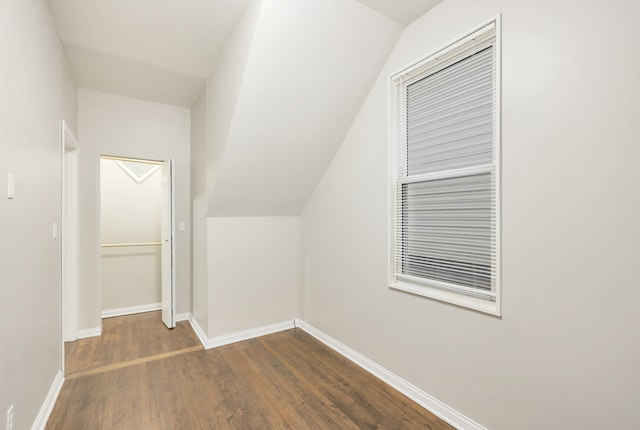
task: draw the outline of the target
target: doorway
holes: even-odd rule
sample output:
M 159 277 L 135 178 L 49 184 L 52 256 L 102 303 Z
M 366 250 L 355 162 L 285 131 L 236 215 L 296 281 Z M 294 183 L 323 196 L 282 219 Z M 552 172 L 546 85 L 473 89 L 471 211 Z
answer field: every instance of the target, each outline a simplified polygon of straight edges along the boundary
M 173 163 L 169 161 L 160 161 L 102 155 L 100 161 L 100 221 L 101 231 L 102 317 L 105 318 L 161 310 L 162 322 L 169 328 L 175 328 L 174 232 Z

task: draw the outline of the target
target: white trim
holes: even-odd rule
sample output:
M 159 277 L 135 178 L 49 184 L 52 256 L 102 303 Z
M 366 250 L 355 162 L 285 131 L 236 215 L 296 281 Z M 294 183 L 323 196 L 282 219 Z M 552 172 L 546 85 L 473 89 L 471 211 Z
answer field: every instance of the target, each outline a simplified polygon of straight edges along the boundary
M 79 158 L 78 151 L 65 150 L 63 158 L 62 227 L 62 326 L 63 341 L 70 341 L 75 340 L 75 336 L 78 330 L 78 243 L 78 172 Z
M 209 349 L 207 347 L 208 338 L 206 334 L 193 315 L 190 315 L 189 322 L 195 333 L 198 338 L 205 349 Z
M 392 81 L 398 78 L 407 72 L 415 69 L 419 67 L 421 63 L 436 56 L 441 52 L 445 52 L 454 49 L 470 39 L 477 33 L 484 33 L 483 29 L 490 30 L 489 26 L 494 22 L 496 26 L 496 33 L 500 32 L 497 27 L 500 25 L 501 14 L 498 14 L 476 27 L 471 32 L 466 32 L 458 36 L 448 43 L 445 44 L 440 48 L 433 50 L 425 56 L 418 60 L 408 64 L 393 73 L 389 74 L 389 79 Z
M 69 127 L 66 121 L 62 119 L 62 132 L 64 137 L 63 144 L 63 149 L 72 150 L 78 149 L 79 147 L 77 139 L 75 135 Z
M 502 311 L 502 225 L 502 15 L 498 14 L 495 18 L 496 28 L 496 88 L 496 97 L 495 101 L 496 105 L 496 115 L 494 125 L 495 127 L 494 132 L 496 140 L 494 148 L 496 152 L 495 159 L 495 183 L 496 189 L 495 193 L 496 227 L 496 252 L 495 256 L 496 286 L 496 315 L 501 315 Z
M 262 336 L 286 330 L 295 328 L 294 320 L 282 322 L 268 325 L 252 329 L 245 330 L 220 336 L 213 338 L 209 338 L 207 344 L 206 349 L 213 348 Z
M 161 178 L 162 197 L 161 214 L 162 223 L 161 251 L 162 269 L 161 267 L 162 287 L 161 285 L 162 299 L 161 307 L 162 313 L 162 320 L 168 328 L 175 328 L 176 324 L 175 318 L 176 304 L 176 231 L 175 221 L 176 219 L 175 200 L 175 163 L 173 159 L 169 159 L 162 165 Z M 168 200 L 165 200 L 167 190 L 169 194 Z M 169 208 L 165 207 L 168 202 Z M 168 268 L 169 274 L 165 273 Z M 168 274 L 169 279 L 166 279 Z
M 397 179 L 398 183 L 405 184 L 409 184 L 436 180 L 478 175 L 492 173 L 495 168 L 493 165 L 488 164 L 461 168 L 445 171 L 407 176 L 405 173 L 402 178 Z
M 389 221 L 388 226 L 388 284 L 390 289 L 409 293 L 500 317 L 501 313 L 502 274 L 501 269 L 502 248 L 501 187 L 502 103 L 502 23 L 500 13 L 473 30 L 434 52 L 389 76 L 387 83 L 388 99 L 388 119 L 387 137 L 389 141 L 387 173 L 390 180 L 387 192 Z M 404 141 L 396 136 L 406 128 L 398 125 L 398 110 L 405 104 L 398 101 L 399 96 L 405 93 L 397 89 L 405 88 L 411 80 L 424 73 L 430 63 L 438 60 L 438 56 L 446 57 L 452 52 L 469 43 L 477 37 L 493 31 L 494 32 L 495 66 L 495 117 L 493 123 L 494 143 L 493 141 L 494 163 L 490 165 L 483 165 L 407 177 L 406 172 L 398 175 L 398 141 Z M 408 275 L 400 275 L 396 273 L 396 230 L 398 213 L 397 202 L 397 185 L 454 177 L 469 176 L 490 172 L 494 175 L 495 185 L 495 245 L 495 289 L 488 294 L 461 286 L 456 286 L 430 279 L 418 280 Z
M 306 332 L 354 363 L 405 395 L 417 403 L 421 406 L 459 430 L 487 430 L 486 428 L 445 404 L 403 379 L 354 350 L 345 345 L 321 331 L 301 320 L 297 319 L 295 322 L 297 326 Z
M 148 178 L 154 173 L 160 169 L 161 165 L 155 165 L 149 170 L 141 176 L 139 176 L 134 172 L 126 166 L 122 160 L 111 160 L 117 165 L 136 182 L 140 184 Z M 128 161 L 131 162 L 136 162 L 134 161 Z
M 430 395 L 361 354 L 300 319 L 273 324 L 212 338 L 208 338 L 196 320 L 189 312 L 176 315 L 176 321 L 188 320 L 204 347 L 208 349 L 258 337 L 298 327 L 324 344 L 400 392 L 447 423 L 459 430 L 487 430 L 486 428 Z M 32 430 L 44 430 L 64 382 L 64 375 L 59 370 L 32 427 Z M 79 330 L 79 338 L 101 335 L 101 328 Z
M 167 162 L 170 168 L 170 179 L 171 223 L 171 301 L 171 311 L 172 327 L 175 328 L 176 326 L 175 316 L 176 312 L 177 280 L 177 251 L 176 222 L 177 218 L 176 213 L 176 164 L 174 159 L 169 159 Z
M 101 336 L 102 332 L 102 327 L 94 327 L 96 328 L 81 329 L 79 330 L 77 335 L 77 339 L 81 339 L 99 336 Z
M 411 275 L 407 275 L 402 273 L 396 273 L 395 276 L 397 280 L 396 283 L 406 283 L 415 284 L 419 287 L 433 287 L 460 294 L 464 294 L 486 300 L 492 300 L 497 295 L 492 291 L 487 291 L 469 287 L 452 284 L 447 282 L 423 278 Z
M 389 283 L 389 288 L 395 290 L 404 292 L 432 299 L 484 313 L 496 316 L 500 316 L 500 310 L 496 302 L 484 298 L 474 297 L 458 292 L 416 283 L 412 282 L 406 282 L 402 280 L 397 280 Z
M 180 313 L 175 315 L 175 322 L 188 321 L 190 321 L 192 317 L 190 312 L 186 312 L 184 313 Z
M 47 395 L 31 428 L 33 430 L 44 430 L 50 415 L 53 409 L 65 379 L 62 372 L 59 370 L 55 377 Z
M 195 318 L 191 317 L 189 320 L 194 331 L 205 349 L 210 349 L 250 339 L 278 332 L 295 328 L 294 320 L 290 320 L 241 331 L 219 336 L 213 338 L 209 338 L 204 331 Z
M 153 304 L 140 305 L 128 307 L 112 309 L 102 311 L 102 319 L 107 318 L 135 314 L 148 312 L 161 310 L 161 303 L 151 303 Z
M 77 266 L 78 220 L 77 210 L 78 190 L 78 141 L 65 120 L 61 120 L 61 227 L 62 231 L 61 240 L 61 343 L 75 340 L 78 329 L 77 316 L 78 312 L 77 299 L 77 274 L 78 270 Z M 64 350 L 61 351 L 61 367 L 64 368 Z

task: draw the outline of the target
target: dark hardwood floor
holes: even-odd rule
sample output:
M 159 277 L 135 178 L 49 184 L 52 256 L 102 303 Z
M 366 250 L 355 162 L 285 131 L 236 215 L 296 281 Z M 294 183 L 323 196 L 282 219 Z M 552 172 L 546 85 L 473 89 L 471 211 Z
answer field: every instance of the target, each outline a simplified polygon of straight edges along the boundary
M 238 429 L 242 430 L 261 429 L 434 429 L 443 430 L 452 428 L 404 396 L 299 329 L 286 331 L 205 351 L 199 345 L 189 325 L 183 323 L 176 329 L 170 331 L 162 326 L 158 312 L 114 320 L 114 333 L 102 341 L 94 340 L 96 347 L 69 345 L 67 369 L 74 369 L 74 373 L 69 373 L 47 425 L 47 429 Z M 131 327 L 142 322 L 154 328 Z M 106 319 L 104 333 L 108 333 Z

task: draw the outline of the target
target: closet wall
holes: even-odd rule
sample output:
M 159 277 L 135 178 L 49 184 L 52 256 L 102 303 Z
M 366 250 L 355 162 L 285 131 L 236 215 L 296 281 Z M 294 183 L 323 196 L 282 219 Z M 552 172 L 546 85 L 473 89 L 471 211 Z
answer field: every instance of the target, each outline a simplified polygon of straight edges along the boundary
M 159 166 L 155 165 L 102 159 L 100 167 L 100 193 L 102 302 L 102 313 L 119 309 L 159 305 L 161 301 L 161 247 L 156 245 L 142 246 L 125 246 L 138 243 L 160 242 L 161 178 Z

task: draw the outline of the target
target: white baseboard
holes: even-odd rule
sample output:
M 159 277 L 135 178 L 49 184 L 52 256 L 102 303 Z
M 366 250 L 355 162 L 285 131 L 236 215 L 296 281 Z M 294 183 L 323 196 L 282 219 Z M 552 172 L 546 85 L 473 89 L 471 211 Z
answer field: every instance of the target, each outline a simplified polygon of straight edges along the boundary
M 323 343 L 397 390 L 454 427 L 459 430 L 487 430 L 486 428 L 467 417 L 450 407 L 403 379 L 354 350 L 345 345 L 321 331 L 301 320 L 295 320 L 296 326 L 300 328 Z
M 175 322 L 188 321 L 190 321 L 191 317 L 191 313 L 189 312 L 185 312 L 187 313 L 180 313 L 175 315 Z
M 208 349 L 217 347 L 262 336 L 294 328 L 294 321 L 292 320 L 255 328 L 220 336 L 213 338 L 209 338 L 205 348 Z
M 91 337 L 100 336 L 101 334 L 102 328 L 100 327 L 94 327 L 96 328 L 83 329 L 79 329 L 77 339 L 82 339 Z
M 176 314 L 176 321 L 188 320 L 197 336 L 205 349 L 209 349 L 270 334 L 298 327 L 384 382 L 391 386 L 458 430 L 487 430 L 486 428 L 452 408 L 361 354 L 307 323 L 299 319 L 273 324 L 220 336 L 209 338 L 193 316 L 189 313 Z M 100 328 L 80 331 L 79 338 L 85 331 L 87 337 L 100 334 Z M 92 334 L 95 330 L 98 334 Z
M 191 315 L 190 314 L 189 322 L 195 333 L 198 338 L 205 349 L 207 349 L 207 346 L 208 338 L 206 334 L 195 318 Z
M 54 407 L 59 394 L 64 382 L 64 377 L 61 371 L 58 371 L 50 388 L 46 398 L 31 428 L 33 430 L 44 430 L 50 415 Z
M 153 311 L 157 311 L 162 309 L 162 303 L 151 303 L 153 304 L 140 305 L 128 307 L 105 310 L 102 311 L 102 318 L 107 318 L 128 315 L 147 312 Z
M 266 335 L 294 328 L 294 321 L 292 320 L 268 325 L 220 336 L 209 338 L 204 331 L 195 318 L 191 317 L 189 320 L 197 336 L 205 349 L 209 349 Z
M 298 319 L 269 325 L 216 337 L 210 339 L 192 315 L 187 314 L 182 318 L 188 319 L 195 332 L 205 349 L 209 349 L 298 327 L 384 382 L 391 386 L 458 430 L 487 430 L 486 428 L 445 404 L 417 387 L 328 335 L 303 321 Z

